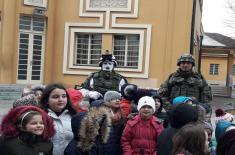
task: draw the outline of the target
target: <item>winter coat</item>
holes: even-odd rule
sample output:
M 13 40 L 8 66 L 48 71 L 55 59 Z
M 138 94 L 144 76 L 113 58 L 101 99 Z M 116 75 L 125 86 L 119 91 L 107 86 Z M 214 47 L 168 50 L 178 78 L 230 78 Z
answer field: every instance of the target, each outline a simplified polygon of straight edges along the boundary
M 173 127 L 168 126 L 168 128 L 167 128 L 159 135 L 157 143 L 157 147 L 158 155 L 170 155 L 173 147 L 173 144 L 172 139 L 174 135 L 177 131 L 177 129 L 175 128 L 171 128 Z
M 51 142 L 47 140 L 43 140 L 41 136 L 32 135 L 32 134 L 24 132 L 21 132 L 19 136 L 12 138 L 6 138 L 2 140 L 1 149 L 1 155 L 39 155 L 40 153 L 44 155 L 52 155 L 53 146 L 52 142 Z
M 124 155 L 139 155 L 146 154 L 155 155 L 157 154 L 157 150 L 156 148 L 158 137 L 162 131 L 163 127 L 161 123 L 157 121 L 157 118 L 153 116 L 150 119 L 146 121 L 141 120 L 140 116 L 138 115 L 128 121 L 122 135 L 121 142 L 122 147 Z
M 193 72 L 185 73 L 183 72 L 178 69 L 178 70 L 170 75 L 166 81 L 162 84 L 161 85 L 159 90 L 158 91 L 159 95 L 164 98 L 165 98 L 169 101 L 173 100 L 175 97 L 179 96 L 183 96 L 192 97 L 196 98 L 199 102 L 206 103 L 210 102 L 212 99 L 212 95 L 211 88 L 206 81 L 202 75 L 198 73 L 191 71 Z
M 53 155 L 63 155 L 64 153 L 64 151 L 68 144 L 73 138 L 73 135 L 71 127 L 71 117 L 72 117 L 67 109 L 63 111 L 63 113 L 58 116 L 52 110 L 48 109 L 48 115 L 52 117 L 53 118 L 56 131 L 56 134 L 52 137 L 51 141 L 52 140 L 54 146 L 53 151 Z
M 65 151 L 64 155 L 113 155 L 111 151 L 114 151 L 112 150 L 113 148 L 109 145 L 113 143 L 108 143 L 110 139 L 111 125 L 111 116 L 108 109 L 104 107 L 100 106 L 102 107 L 95 107 L 91 108 L 89 112 L 88 112 L 84 115 L 79 114 L 75 115 L 72 119 L 72 127 L 74 134 L 74 138 L 69 144 L 66 148 Z M 99 128 L 100 124 L 102 126 Z

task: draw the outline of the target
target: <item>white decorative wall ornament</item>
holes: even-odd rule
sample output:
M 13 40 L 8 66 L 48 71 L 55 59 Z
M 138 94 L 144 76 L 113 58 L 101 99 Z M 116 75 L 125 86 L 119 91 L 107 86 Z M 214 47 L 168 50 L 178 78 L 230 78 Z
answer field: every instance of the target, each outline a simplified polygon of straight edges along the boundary
M 89 7 L 92 8 L 127 8 L 128 6 L 128 0 L 90 0 Z
M 25 5 L 29 5 L 34 6 L 47 8 L 47 0 L 24 0 L 23 4 Z
M 73 62 L 74 52 L 74 45 L 73 41 L 76 33 L 81 32 L 91 33 L 114 34 L 139 34 L 140 38 L 139 48 L 139 52 L 138 69 L 116 68 L 117 71 L 123 71 L 122 75 L 128 77 L 144 78 L 148 78 L 149 70 L 150 53 L 151 35 L 151 31 L 152 27 L 151 24 L 129 24 L 117 23 L 117 18 L 127 18 L 129 19 L 138 17 L 138 12 L 139 0 L 80 0 L 79 9 L 79 16 L 82 18 L 87 18 L 92 17 L 98 18 L 98 23 L 89 23 L 75 22 L 73 23 L 69 22 L 65 23 L 64 53 L 63 72 L 65 74 L 70 74 L 87 75 L 91 73 L 95 70 L 99 70 L 99 67 L 73 66 Z M 127 3 L 127 7 L 121 7 L 122 5 L 126 5 Z M 106 2 L 106 4 L 99 4 L 102 2 Z M 111 7 L 107 7 L 108 4 Z

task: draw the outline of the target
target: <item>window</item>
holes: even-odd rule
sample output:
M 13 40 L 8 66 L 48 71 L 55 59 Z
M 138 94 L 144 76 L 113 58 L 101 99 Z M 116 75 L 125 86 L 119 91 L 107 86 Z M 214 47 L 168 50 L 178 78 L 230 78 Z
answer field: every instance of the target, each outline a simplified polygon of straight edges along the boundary
M 138 35 L 114 35 L 114 44 L 113 49 L 114 47 L 113 54 L 117 60 L 118 66 L 118 67 L 127 68 L 134 68 L 134 69 L 138 68 L 139 50 L 139 46 L 140 36 Z
M 211 75 L 218 75 L 219 64 L 210 64 L 210 68 L 209 73 Z
M 76 54 L 75 65 L 82 65 L 97 66 L 98 63 L 100 59 L 101 55 L 102 39 L 102 35 L 100 34 L 94 34 L 80 33 L 76 33 L 76 46 L 75 50 Z
M 235 65 L 234 63 L 232 67 L 233 71 L 233 75 L 235 75 Z
M 18 68 L 17 79 L 20 80 L 25 80 L 29 82 L 32 81 L 38 81 L 42 80 L 42 65 L 44 49 L 45 40 L 44 39 L 45 27 L 46 23 L 44 18 L 40 17 L 30 16 L 20 16 L 19 27 L 20 32 L 19 33 L 19 42 L 18 49 L 19 53 L 18 58 Z

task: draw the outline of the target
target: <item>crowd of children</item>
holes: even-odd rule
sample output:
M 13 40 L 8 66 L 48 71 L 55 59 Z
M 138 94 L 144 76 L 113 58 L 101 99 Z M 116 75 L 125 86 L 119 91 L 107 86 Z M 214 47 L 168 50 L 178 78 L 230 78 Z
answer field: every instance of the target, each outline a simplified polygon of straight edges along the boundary
M 2 119 L 0 130 L 0 146 L 1 154 L 6 155 L 107 155 L 235 155 L 235 127 L 233 115 L 226 112 L 222 109 L 217 109 L 215 112 L 216 117 L 215 122 L 215 129 L 213 129 L 212 124 L 210 120 L 211 112 L 210 106 L 198 102 L 192 98 L 184 96 L 179 96 L 173 99 L 170 109 L 164 109 L 162 98 L 156 93 L 146 90 L 138 94 L 129 91 L 124 87 L 122 92 L 112 91 L 108 91 L 103 95 L 97 92 L 89 92 L 83 89 L 77 90 L 72 88 L 66 89 L 62 84 L 55 83 L 42 87 L 27 88 L 22 94 L 22 97 L 14 102 L 12 108 Z

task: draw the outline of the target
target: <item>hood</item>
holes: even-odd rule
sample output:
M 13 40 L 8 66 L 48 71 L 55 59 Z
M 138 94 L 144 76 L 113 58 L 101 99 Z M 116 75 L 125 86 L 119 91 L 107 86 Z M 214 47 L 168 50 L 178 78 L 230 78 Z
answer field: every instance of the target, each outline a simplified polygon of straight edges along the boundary
M 107 141 L 108 141 L 111 128 L 111 113 L 109 109 L 103 106 L 99 107 L 95 107 L 91 108 L 89 112 L 87 114 L 81 121 L 81 123 L 80 128 L 78 132 L 79 138 L 78 147 L 82 149 L 84 151 L 88 151 L 92 149 L 95 145 L 96 139 L 98 135 L 100 135 L 102 140 L 101 143 L 107 143 Z M 99 127 L 100 125 L 100 129 Z

